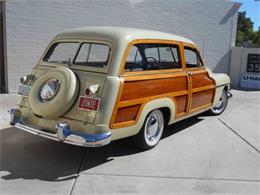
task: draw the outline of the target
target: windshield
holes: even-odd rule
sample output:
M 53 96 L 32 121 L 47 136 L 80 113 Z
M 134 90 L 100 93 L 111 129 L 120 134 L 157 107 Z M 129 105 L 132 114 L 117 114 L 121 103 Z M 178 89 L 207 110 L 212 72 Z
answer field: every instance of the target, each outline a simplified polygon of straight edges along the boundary
M 105 44 L 95 43 L 84 43 L 64 42 L 60 42 L 62 43 L 57 43 L 53 44 L 43 59 L 43 61 L 50 63 L 67 64 L 72 64 L 84 66 L 100 67 L 104 67 L 107 66 L 109 58 L 110 52 L 110 48 L 109 46 Z

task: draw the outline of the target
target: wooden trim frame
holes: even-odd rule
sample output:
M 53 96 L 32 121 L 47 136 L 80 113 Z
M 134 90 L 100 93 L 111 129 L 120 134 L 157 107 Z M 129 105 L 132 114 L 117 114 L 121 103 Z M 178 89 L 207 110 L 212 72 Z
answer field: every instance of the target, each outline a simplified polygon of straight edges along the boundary
M 146 103 L 157 99 L 166 98 L 164 97 L 170 98 L 175 106 L 175 118 L 183 117 L 191 113 L 211 106 L 213 102 L 214 96 L 211 98 L 211 91 L 215 91 L 215 81 L 211 78 L 209 76 L 204 66 L 197 68 L 186 68 L 184 50 L 184 45 L 198 50 L 196 46 L 189 44 L 170 40 L 148 39 L 139 39 L 130 42 L 125 51 L 120 66 L 120 84 L 119 91 L 110 122 L 110 127 L 111 129 L 131 126 L 136 124 L 140 117 Z M 141 71 L 125 72 L 125 64 L 132 45 L 146 43 L 171 44 L 179 46 L 179 57 L 181 68 L 176 69 Z M 210 102 L 205 102 L 205 104 L 198 103 L 198 107 L 192 103 L 193 94 L 202 93 L 202 98 L 208 100 L 210 97 Z M 193 79 L 199 80 L 202 84 L 198 84 L 193 88 L 192 83 Z M 194 75 L 198 75 L 199 78 L 189 76 L 188 72 L 192 72 Z M 201 102 L 197 98 L 196 102 Z
M 187 96 L 185 105 L 182 106 L 183 112 L 177 113 L 176 112 L 177 116 L 181 116 L 185 115 L 188 111 L 188 94 L 189 88 L 187 75 L 184 69 L 182 49 L 181 48 L 181 43 L 177 41 L 168 40 L 148 39 L 138 39 L 130 42 L 126 49 L 121 63 L 120 70 L 120 86 L 119 91 L 116 102 L 110 122 L 110 128 L 120 128 L 130 126 L 136 124 L 141 114 L 145 104 L 153 100 L 162 98 L 167 97 L 171 98 L 176 108 L 179 100 L 184 104 L 183 98 L 180 100 L 174 98 L 179 97 Z M 181 67 L 176 69 L 175 69 L 143 71 L 125 72 L 125 64 L 129 53 L 132 46 L 141 43 L 147 43 L 170 44 L 178 46 L 179 58 Z M 129 108 L 126 112 L 131 114 L 131 116 L 136 116 L 131 120 L 117 123 L 119 117 L 117 115 L 119 109 Z M 176 79 L 186 80 L 183 82 L 183 86 L 179 87 L 175 84 L 177 86 L 172 86 L 173 91 L 169 89 L 173 83 L 172 79 Z M 151 94 L 147 94 L 142 90 L 144 85 L 146 88 L 148 83 L 150 87 L 149 93 Z M 136 111 L 131 108 L 138 105 L 139 107 L 138 113 L 130 113 L 130 108 L 134 112 Z M 158 82 L 169 84 L 169 86 L 159 87 L 160 86 L 155 84 Z M 135 95 L 131 96 L 130 89 Z M 131 86 L 136 85 L 136 90 Z M 132 118 L 128 116 L 125 116 L 127 119 Z M 174 90 L 175 87 L 178 90 Z
M 174 99 L 177 97 L 187 96 L 187 100 L 188 102 L 188 83 L 186 73 L 182 72 L 183 73 L 177 73 L 176 77 L 175 74 L 169 75 L 161 75 L 164 77 L 160 79 L 160 75 L 147 75 L 147 79 L 140 77 L 136 77 L 137 79 L 135 81 L 135 76 L 123 77 L 120 78 L 120 85 L 119 92 L 113 112 L 112 117 L 110 123 L 110 128 L 120 128 L 130 126 L 136 124 L 139 118 L 146 103 L 150 102 L 150 101 L 166 97 L 171 98 L 176 108 L 178 108 L 178 100 Z M 118 116 L 117 117 L 118 111 L 120 109 L 139 105 L 139 109 L 135 116 L 132 120 L 119 123 L 116 123 Z M 156 82 L 168 82 L 173 79 L 179 79 L 186 80 L 181 87 L 176 90 L 175 91 L 168 87 L 158 89 L 159 83 L 156 87 Z M 149 82 L 152 84 L 149 86 L 155 86 L 150 89 L 148 93 L 147 93 L 141 89 L 148 86 L 141 82 Z M 186 114 L 187 110 L 187 102 L 186 103 L 184 111 L 185 112 L 177 113 L 176 112 L 177 116 L 182 116 Z M 136 88 L 133 88 L 132 85 L 136 85 Z M 130 94 L 133 93 L 133 96 Z M 173 86 L 174 88 L 177 86 Z M 128 118 L 128 116 L 125 117 Z
M 177 41 L 171 40 L 150 39 L 149 39 L 137 39 L 135 40 L 130 42 L 127 47 L 124 53 L 123 59 L 122 59 L 120 67 L 120 75 L 142 75 L 162 73 L 166 73 L 177 72 L 181 70 L 184 70 L 183 63 L 181 55 L 181 43 Z M 175 69 L 156 70 L 146 71 L 140 71 L 126 72 L 125 69 L 125 64 L 129 53 L 133 45 L 140 44 L 146 44 L 144 43 L 164 44 L 168 44 L 177 45 L 179 48 L 180 60 L 181 68 Z

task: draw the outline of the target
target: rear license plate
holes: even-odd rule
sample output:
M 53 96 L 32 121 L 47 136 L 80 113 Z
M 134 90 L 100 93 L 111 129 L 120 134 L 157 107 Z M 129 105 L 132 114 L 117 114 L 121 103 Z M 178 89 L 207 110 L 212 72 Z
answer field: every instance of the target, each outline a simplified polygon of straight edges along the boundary
M 82 96 L 80 98 L 79 105 L 79 109 L 88 110 L 94 111 L 98 111 L 100 102 L 100 99 L 98 98 L 94 98 Z
M 31 90 L 31 86 L 20 84 L 18 88 L 18 94 L 21 95 L 25 96 L 29 96 L 30 90 Z

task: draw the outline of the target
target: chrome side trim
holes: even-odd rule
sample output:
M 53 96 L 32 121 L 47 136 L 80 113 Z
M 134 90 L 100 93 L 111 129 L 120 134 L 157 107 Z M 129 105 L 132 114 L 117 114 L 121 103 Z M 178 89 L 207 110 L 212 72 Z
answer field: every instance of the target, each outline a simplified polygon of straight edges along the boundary
M 216 86 L 216 88 L 217 88 L 230 85 L 230 83 L 225 83 L 227 84 L 224 84 Z
M 227 92 L 227 94 L 228 98 L 232 98 L 233 96 L 234 95 L 230 92 L 230 88 Z M 230 85 L 230 83 L 225 83 L 227 84 L 224 84 L 216 86 L 216 88 L 217 88 Z

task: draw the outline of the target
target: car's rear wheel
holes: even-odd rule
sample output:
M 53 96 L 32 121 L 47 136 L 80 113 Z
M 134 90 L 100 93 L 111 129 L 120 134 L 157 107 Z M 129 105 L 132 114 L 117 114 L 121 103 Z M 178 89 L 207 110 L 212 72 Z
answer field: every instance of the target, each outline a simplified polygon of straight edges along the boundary
M 209 110 L 209 113 L 212 115 L 221 115 L 219 114 L 223 113 L 227 106 L 228 102 L 228 95 L 226 90 L 223 90 L 223 91 L 219 100 L 217 104 Z
M 163 114 L 161 110 L 155 110 L 151 112 L 150 112 L 146 118 L 144 122 L 143 126 L 139 133 L 133 137 L 133 139 L 137 147 L 141 149 L 146 150 L 150 149 L 156 146 L 159 142 L 161 138 L 163 132 L 164 126 L 164 118 Z

